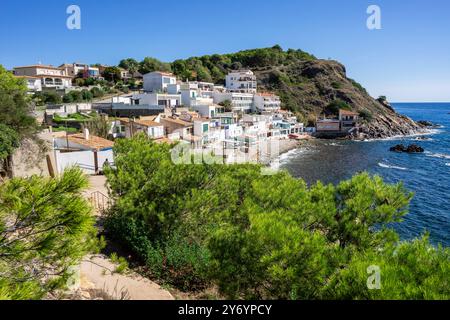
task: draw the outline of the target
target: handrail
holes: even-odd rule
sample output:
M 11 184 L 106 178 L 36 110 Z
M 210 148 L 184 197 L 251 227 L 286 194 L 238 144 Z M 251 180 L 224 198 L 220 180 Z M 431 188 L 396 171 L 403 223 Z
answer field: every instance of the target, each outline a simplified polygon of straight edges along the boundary
M 111 199 L 100 191 L 96 191 L 91 194 L 90 199 L 91 202 L 95 209 L 96 210 L 100 213 L 104 213 L 106 211 L 111 207 L 112 203 Z

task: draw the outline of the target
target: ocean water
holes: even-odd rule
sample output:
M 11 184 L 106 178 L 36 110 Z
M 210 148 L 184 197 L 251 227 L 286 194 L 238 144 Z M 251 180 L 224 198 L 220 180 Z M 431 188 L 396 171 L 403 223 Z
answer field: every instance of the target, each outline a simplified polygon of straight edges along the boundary
M 432 134 L 425 136 L 430 140 L 418 140 L 418 137 L 405 137 L 383 140 L 358 142 L 330 140 L 315 141 L 305 146 L 282 155 L 279 168 L 288 170 L 293 176 L 304 179 L 309 185 L 319 180 L 335 184 L 361 171 L 367 171 L 372 174 L 379 174 L 389 183 L 403 182 L 406 188 L 415 193 L 409 209 L 409 214 L 404 217 L 404 222 L 392 225 L 403 239 L 412 239 L 428 232 L 432 243 L 450 246 L 450 103 L 403 103 L 392 105 L 398 112 L 406 115 L 415 120 L 427 120 L 440 125 Z M 390 152 L 388 148 L 399 143 L 408 144 L 416 143 L 425 149 L 425 154 L 407 154 Z

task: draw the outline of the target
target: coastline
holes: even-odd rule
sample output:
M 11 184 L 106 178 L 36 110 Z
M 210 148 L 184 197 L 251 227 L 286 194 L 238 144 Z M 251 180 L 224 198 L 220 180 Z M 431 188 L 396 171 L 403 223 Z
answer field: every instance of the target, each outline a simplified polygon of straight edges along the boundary
M 265 165 L 272 168 L 277 168 L 282 157 L 284 155 L 314 140 L 346 141 L 361 142 L 393 141 L 417 137 L 424 136 L 434 135 L 439 133 L 439 129 L 444 127 L 440 127 L 438 128 L 424 128 L 415 133 L 411 134 L 403 135 L 397 135 L 389 137 L 384 138 L 364 139 L 319 139 L 311 137 L 307 139 L 296 140 L 292 139 L 280 139 L 279 152 L 277 155 L 273 155 L 268 163 L 262 163 Z

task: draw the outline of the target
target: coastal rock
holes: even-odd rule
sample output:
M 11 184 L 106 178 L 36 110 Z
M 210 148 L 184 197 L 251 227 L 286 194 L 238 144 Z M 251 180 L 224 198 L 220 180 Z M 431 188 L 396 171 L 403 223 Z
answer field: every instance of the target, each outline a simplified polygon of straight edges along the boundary
M 402 135 L 410 135 L 421 132 L 425 129 L 411 119 L 396 112 L 386 99 L 373 99 L 364 88 L 355 81 L 347 77 L 345 67 L 337 61 L 315 59 L 310 61 L 296 61 L 290 64 L 269 66 L 254 71 L 261 91 L 273 91 L 281 96 L 284 107 L 297 113 L 303 119 L 315 119 L 332 103 L 338 100 L 348 105 L 350 110 L 358 113 L 363 111 L 370 116 L 361 121 L 358 139 L 379 139 Z
M 434 125 L 433 123 L 429 121 L 421 120 L 422 121 L 417 121 L 418 124 L 423 127 L 433 127 Z
M 390 148 L 390 151 L 395 152 L 414 153 L 423 153 L 424 151 L 425 150 L 421 147 L 415 144 L 409 145 L 407 148 L 406 146 L 402 144 L 399 144 L 395 146 Z
M 406 150 L 407 153 L 423 153 L 424 151 L 425 150 L 421 147 L 417 145 L 413 144 L 411 146 L 410 144 Z

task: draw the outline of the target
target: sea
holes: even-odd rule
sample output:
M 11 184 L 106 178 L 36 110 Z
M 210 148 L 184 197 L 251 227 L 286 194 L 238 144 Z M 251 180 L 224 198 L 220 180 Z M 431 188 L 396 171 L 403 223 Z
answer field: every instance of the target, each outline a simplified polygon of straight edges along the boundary
M 399 233 L 402 240 L 408 240 L 419 237 L 425 233 L 429 234 L 430 240 L 434 245 L 450 246 L 450 103 L 396 103 L 392 105 L 398 113 L 406 115 L 415 120 L 426 120 L 438 125 L 429 135 L 421 136 L 395 137 L 383 140 L 353 141 L 325 140 L 316 140 L 282 155 L 279 162 L 278 168 L 287 170 L 295 177 L 304 179 L 310 186 L 319 180 L 325 183 L 336 184 L 362 171 L 382 176 L 386 182 L 391 183 L 403 182 L 404 186 L 415 194 L 410 204 L 409 211 L 401 223 L 396 223 L 391 226 Z M 397 153 L 389 151 L 390 147 L 400 143 L 405 144 L 415 143 L 426 149 L 424 154 L 415 154 Z M 428 140 L 421 140 L 423 136 Z

